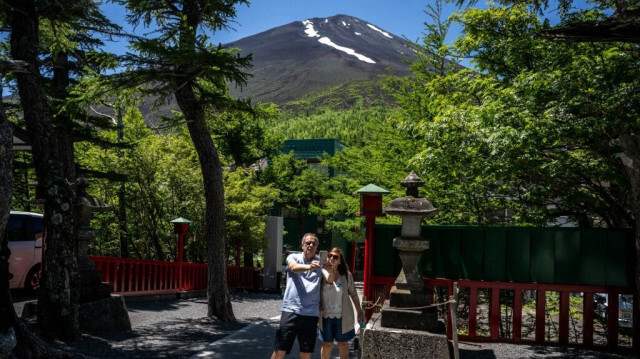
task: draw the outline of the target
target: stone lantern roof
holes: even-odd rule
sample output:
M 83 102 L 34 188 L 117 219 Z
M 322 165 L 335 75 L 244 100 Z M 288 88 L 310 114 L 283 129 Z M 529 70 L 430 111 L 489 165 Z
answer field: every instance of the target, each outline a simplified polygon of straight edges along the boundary
M 418 187 L 423 186 L 424 182 L 416 175 L 414 171 L 411 172 L 401 183 L 402 186 L 407 188 L 406 192 L 406 196 L 394 199 L 384 211 L 388 214 L 393 215 L 413 215 L 425 217 L 431 217 L 437 214 L 439 210 L 432 205 L 426 198 L 419 198 Z

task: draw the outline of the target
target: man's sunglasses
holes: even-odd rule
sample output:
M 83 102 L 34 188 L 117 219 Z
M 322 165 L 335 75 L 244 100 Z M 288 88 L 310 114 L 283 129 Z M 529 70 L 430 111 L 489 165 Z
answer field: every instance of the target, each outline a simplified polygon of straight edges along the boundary
M 310 246 L 316 246 L 317 244 L 317 243 L 312 241 L 310 242 L 305 242 L 305 245 Z

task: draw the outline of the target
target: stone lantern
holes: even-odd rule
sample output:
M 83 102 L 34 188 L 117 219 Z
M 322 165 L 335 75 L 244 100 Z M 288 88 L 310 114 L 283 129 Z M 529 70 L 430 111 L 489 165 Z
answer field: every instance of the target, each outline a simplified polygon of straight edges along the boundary
M 111 207 L 97 198 L 87 194 L 88 181 L 84 177 L 80 177 L 76 183 L 76 210 L 74 219 L 77 224 L 78 253 L 77 258 L 80 281 L 79 296 L 79 319 L 81 330 L 89 331 L 131 330 L 131 325 L 123 298 L 119 296 L 111 296 L 109 283 L 101 282 L 101 275 L 87 255 L 88 244 L 95 239 L 97 231 L 89 226 L 94 212 L 108 211 Z
M 372 318 L 373 325 L 363 333 L 362 358 L 378 358 L 395 357 L 412 358 L 416 357 L 433 358 L 449 358 L 448 342 L 437 317 L 437 309 L 431 306 L 431 293 L 425 286 L 417 265 L 422 253 L 429 248 L 429 241 L 421 236 L 422 219 L 434 216 L 439 212 L 427 199 L 419 197 L 418 188 L 425 183 L 412 171 L 400 184 L 406 188 L 406 196 L 394 199 L 384 212 L 389 215 L 399 215 L 402 219 L 401 236 L 393 239 L 393 246 L 398 250 L 402 263 L 402 269 L 391 290 L 389 299 L 384 302 L 381 313 Z
M 419 197 L 418 188 L 425 183 L 412 171 L 400 184 L 406 188 L 406 196 L 394 199 L 384 211 L 390 215 L 399 215 L 402 219 L 401 236 L 393 239 L 393 246 L 398 250 L 402 263 L 402 269 L 390 292 L 390 300 L 383 305 L 381 326 L 388 327 L 435 331 L 437 327 L 437 313 L 435 308 L 409 309 L 402 308 L 420 308 L 431 304 L 431 294 L 427 289 L 424 284 L 417 265 L 423 251 L 429 249 L 429 241 L 421 237 L 421 223 L 423 218 L 433 216 L 439 212 L 427 199 Z
M 79 177 L 75 183 L 76 199 L 74 206 L 74 219 L 76 230 L 76 239 L 78 274 L 79 279 L 78 284 L 78 319 L 81 332 L 101 332 L 131 330 L 131 324 L 123 297 L 111 294 L 109 283 L 101 281 L 101 273 L 95 268 L 95 264 L 88 257 L 88 244 L 95 239 L 98 231 L 89 226 L 94 212 L 108 211 L 111 207 L 97 198 L 89 195 L 86 190 L 89 182 L 83 177 Z M 25 303 L 22 316 L 27 317 L 37 313 L 37 301 Z
M 90 269 L 96 268 L 94 264 L 88 257 L 88 244 L 95 239 L 98 231 L 90 227 L 90 223 L 94 212 L 103 212 L 112 208 L 110 206 L 97 198 L 87 194 L 88 182 L 84 177 L 79 177 L 76 183 L 76 194 L 77 198 L 76 207 L 77 210 L 75 220 L 77 221 L 78 251 L 77 257 L 79 270 Z

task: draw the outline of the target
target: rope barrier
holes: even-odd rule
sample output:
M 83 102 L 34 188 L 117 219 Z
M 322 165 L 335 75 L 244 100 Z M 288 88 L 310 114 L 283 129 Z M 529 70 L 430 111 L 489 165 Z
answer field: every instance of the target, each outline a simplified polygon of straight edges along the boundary
M 379 300 L 380 302 L 380 297 L 378 297 L 376 301 L 376 302 L 371 305 L 367 306 L 366 305 L 372 303 L 371 301 L 363 301 L 362 304 L 365 305 L 365 310 L 366 309 L 373 309 L 379 306 L 381 307 L 381 305 L 378 305 Z
M 456 302 L 455 300 L 449 300 L 444 302 L 436 303 L 430 305 L 417 307 L 398 307 L 398 309 L 411 310 L 415 310 L 424 309 L 441 306 L 443 305 L 452 304 Z M 378 298 L 375 303 L 374 303 L 370 301 L 363 301 L 363 304 L 366 305 L 366 309 L 382 308 L 382 305 L 378 304 L 380 297 L 378 297 Z

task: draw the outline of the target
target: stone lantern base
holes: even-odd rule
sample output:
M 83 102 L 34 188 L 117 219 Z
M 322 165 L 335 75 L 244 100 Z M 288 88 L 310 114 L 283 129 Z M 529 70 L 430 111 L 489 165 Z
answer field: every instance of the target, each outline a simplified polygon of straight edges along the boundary
M 78 300 L 80 304 L 88 303 L 94 301 L 109 298 L 111 294 L 110 289 L 110 284 L 101 281 L 101 273 L 94 268 L 82 268 L 78 270 L 79 274 L 80 282 L 79 298 Z
M 418 330 L 432 332 L 437 332 L 439 325 L 436 308 L 416 309 L 404 309 L 390 306 L 389 301 L 385 301 L 382 308 L 381 325 L 388 328 Z
M 413 290 L 413 291 L 398 289 L 395 285 L 390 292 L 390 300 L 385 300 L 382 308 L 381 321 L 381 325 L 385 327 L 403 329 L 421 330 L 433 332 L 438 332 L 438 326 L 437 309 L 434 307 L 426 308 L 431 302 L 429 293 L 425 290 Z
M 97 332 L 124 331 L 129 331 L 132 329 L 125 302 L 123 297 L 118 295 L 112 295 L 109 297 L 85 303 L 79 305 L 79 321 L 80 327 L 83 332 Z
M 435 333 L 417 330 L 390 328 L 381 325 L 381 313 L 376 313 L 370 318 L 371 327 L 364 330 L 360 341 L 361 349 L 361 359 L 388 358 L 427 358 L 446 359 L 453 358 L 453 351 L 451 343 L 447 338 L 444 332 L 444 325 L 441 323 L 440 333 Z M 383 308 L 382 314 L 388 309 Z
M 81 268 L 79 271 L 80 278 L 79 303 L 79 323 L 82 331 L 91 332 L 126 331 L 131 330 L 131 324 L 123 297 L 116 295 L 112 295 L 110 291 L 110 284 L 106 282 L 101 282 L 101 274 L 91 263 L 90 267 Z

